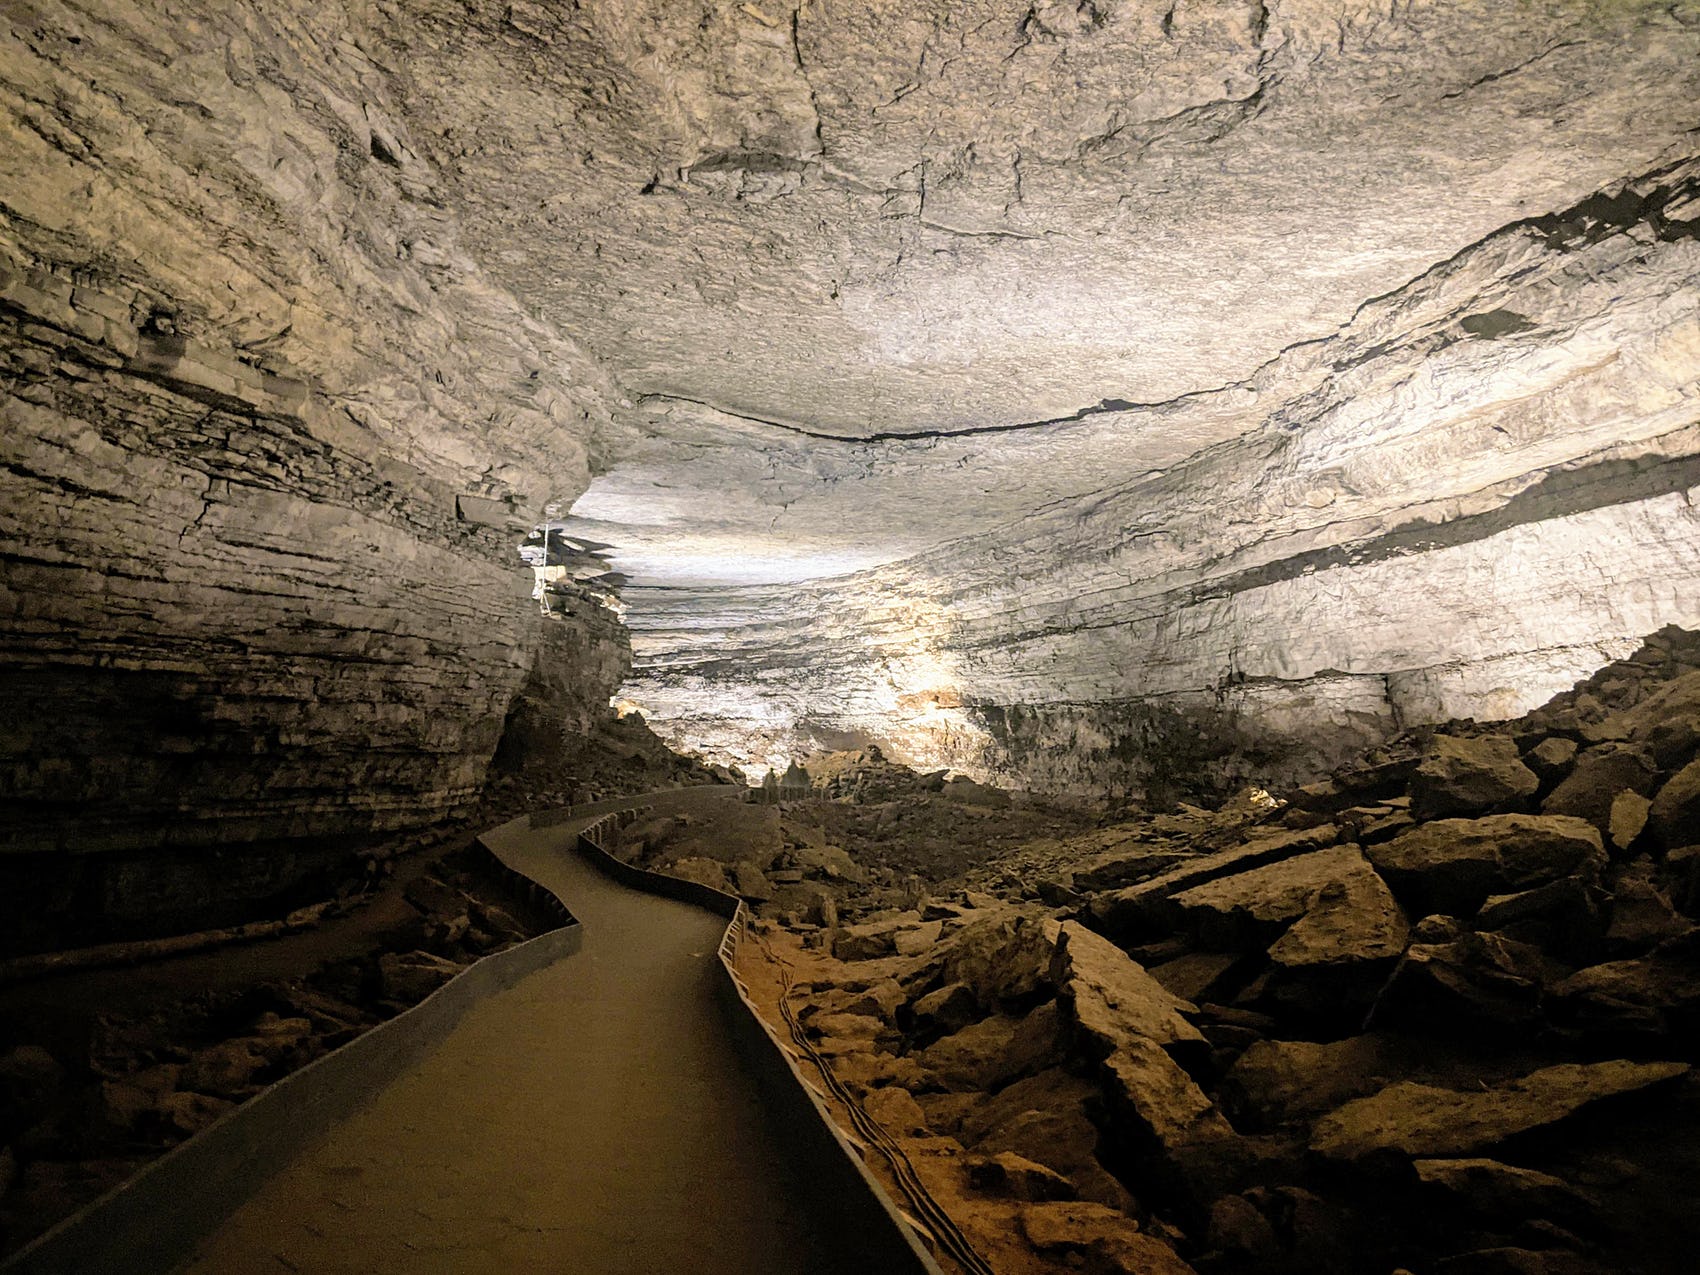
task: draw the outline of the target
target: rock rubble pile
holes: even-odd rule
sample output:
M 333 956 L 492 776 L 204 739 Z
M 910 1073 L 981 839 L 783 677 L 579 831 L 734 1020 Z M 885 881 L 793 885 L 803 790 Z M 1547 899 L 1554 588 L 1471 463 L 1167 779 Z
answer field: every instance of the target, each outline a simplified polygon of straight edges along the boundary
M 1028 846 L 966 876 L 973 888 L 870 912 L 847 902 L 803 925 L 801 1020 L 837 1075 L 971 1209 L 1001 1204 L 1004 1231 L 1022 1236 L 1032 1269 L 1252 1271 L 1581 1272 L 1686 1270 L 1679 1237 L 1697 1202 L 1690 1136 L 1700 1105 L 1700 768 L 1700 635 L 1672 629 L 1520 720 L 1413 731 L 1281 801 L 1250 791 L 1216 812 L 1193 807 Z

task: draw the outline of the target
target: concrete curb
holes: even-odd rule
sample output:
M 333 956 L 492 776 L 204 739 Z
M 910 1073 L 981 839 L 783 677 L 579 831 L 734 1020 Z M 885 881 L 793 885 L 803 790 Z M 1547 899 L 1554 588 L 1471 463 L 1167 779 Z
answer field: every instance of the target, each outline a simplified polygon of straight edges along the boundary
M 436 1048 L 476 1004 L 580 949 L 584 933 L 561 899 L 491 855 L 494 862 L 562 922 L 560 927 L 502 952 L 482 958 L 423 1001 L 269 1087 L 143 1169 L 140 1173 L 48 1231 L 0 1265 L 5 1275 L 155 1275 L 173 1271 L 251 1195 L 303 1149 L 371 1101 L 389 1083 Z

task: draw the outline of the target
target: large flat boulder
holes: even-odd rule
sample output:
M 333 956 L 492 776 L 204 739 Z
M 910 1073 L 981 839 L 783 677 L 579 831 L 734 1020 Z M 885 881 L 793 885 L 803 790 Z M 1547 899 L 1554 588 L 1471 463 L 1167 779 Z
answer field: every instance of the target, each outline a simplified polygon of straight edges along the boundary
M 1600 833 L 1592 824 L 1571 816 L 1508 814 L 1472 819 L 1446 819 L 1424 824 L 1390 841 L 1366 848 L 1365 855 L 1413 915 L 1442 914 L 1472 916 L 1491 895 L 1512 893 L 1569 875 L 1597 876 L 1606 861 Z
M 1625 738 L 1650 748 L 1658 764 L 1667 769 L 1677 766 L 1700 750 L 1700 671 L 1693 671 L 1676 678 L 1639 704 L 1614 717 Z
M 1245 950 L 1265 947 L 1311 908 L 1319 892 L 1328 886 L 1375 875 L 1362 853 L 1356 846 L 1338 846 L 1316 851 L 1219 878 L 1177 893 L 1172 900 L 1173 907 L 1202 943 L 1209 947 Z
M 1639 745 L 1620 743 L 1607 743 L 1585 749 L 1576 760 L 1571 772 L 1541 803 L 1542 813 L 1574 816 L 1588 820 L 1604 834 L 1610 833 L 1613 804 L 1625 793 L 1643 795 L 1651 793 L 1658 780 L 1658 771 L 1649 749 Z
M 1403 1080 L 1373 1095 L 1349 1102 L 1317 1123 L 1310 1142 L 1311 1151 L 1329 1161 L 1361 1162 L 1391 1154 L 1408 1159 L 1470 1156 L 1517 1135 L 1555 1123 L 1597 1101 L 1642 1090 L 1683 1076 L 1691 1070 L 1687 1063 L 1613 1061 L 1590 1064 L 1560 1064 L 1495 1086 L 1462 1092 Z
M 1180 915 L 1170 904 L 1174 896 L 1212 880 L 1245 872 L 1333 844 L 1340 834 L 1336 825 L 1326 824 L 1317 827 L 1279 832 L 1256 838 L 1225 850 L 1192 859 L 1145 882 L 1094 899 L 1089 910 L 1102 932 L 1123 940 L 1143 938 L 1170 928 Z
M 1411 785 L 1412 813 L 1419 819 L 1482 813 L 1512 806 L 1532 796 L 1540 786 L 1538 776 L 1521 761 L 1514 741 L 1505 735 L 1470 738 L 1437 735 L 1415 770 Z
M 1349 1100 L 1381 1090 L 1395 1072 L 1398 1050 L 1393 1039 L 1378 1035 L 1365 1035 L 1327 1043 L 1281 1040 L 1258 1040 L 1244 1051 L 1222 1081 L 1221 1096 L 1243 1128 L 1266 1129 L 1324 1114 Z
M 1193 1061 L 1207 1056 L 1209 1047 L 1203 1036 L 1182 1014 L 1192 1007 L 1169 992 L 1138 963 L 1111 942 L 1076 922 L 1064 922 L 1060 927 L 1049 976 L 1057 987 L 1061 1003 L 1091 1053 L 1103 1058 L 1133 1041 L 1146 1041 Z

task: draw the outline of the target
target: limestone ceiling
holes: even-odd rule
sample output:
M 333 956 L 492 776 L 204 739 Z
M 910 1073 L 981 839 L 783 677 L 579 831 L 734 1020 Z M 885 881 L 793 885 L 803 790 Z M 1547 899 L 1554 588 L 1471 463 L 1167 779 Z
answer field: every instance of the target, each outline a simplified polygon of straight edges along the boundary
M 1103 0 L 811 0 L 795 8 L 725 0 L 413 1 L 388 7 L 391 69 L 404 86 L 411 138 L 469 214 L 476 253 L 528 306 L 599 353 L 629 393 L 630 419 L 600 442 L 601 476 L 575 511 L 640 582 L 799 580 L 876 565 L 1132 478 L 1263 424 L 1274 405 L 1260 379 L 1282 349 L 1337 332 L 1361 307 L 1512 221 L 1567 207 L 1611 183 L 1692 150 L 1700 108 L 1700 3 L 1611 3 Z

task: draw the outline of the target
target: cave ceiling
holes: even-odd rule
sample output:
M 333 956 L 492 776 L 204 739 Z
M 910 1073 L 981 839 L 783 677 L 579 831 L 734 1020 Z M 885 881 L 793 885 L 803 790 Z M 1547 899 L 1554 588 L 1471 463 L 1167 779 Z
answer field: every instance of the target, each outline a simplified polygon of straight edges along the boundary
M 1283 351 L 1339 333 L 1359 309 L 1512 222 L 1551 213 L 1691 149 L 1700 95 L 1700 7 L 1692 4 L 1252 2 L 816 0 L 800 5 L 591 0 L 571 5 L 488 1 L 398 5 L 389 32 L 412 135 L 464 208 L 480 261 L 541 318 L 590 346 L 627 390 L 628 413 L 594 445 L 600 476 L 575 510 L 579 531 L 614 544 L 616 561 L 640 583 L 751 583 L 839 575 L 1013 523 L 1034 510 L 1149 475 L 1268 419 L 1268 373 Z

